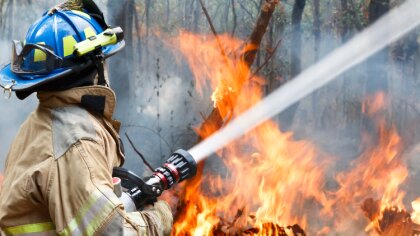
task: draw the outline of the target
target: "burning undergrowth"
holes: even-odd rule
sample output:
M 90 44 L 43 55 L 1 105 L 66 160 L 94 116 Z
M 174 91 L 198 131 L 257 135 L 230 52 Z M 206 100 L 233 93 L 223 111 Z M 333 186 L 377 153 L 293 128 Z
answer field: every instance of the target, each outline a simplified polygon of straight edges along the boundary
M 408 170 L 402 154 L 404 146 L 395 127 L 386 122 L 386 93 L 377 93 L 365 99 L 362 109 L 373 125 L 373 132 L 366 133 L 361 137 L 362 143 L 361 154 L 350 164 L 350 168 L 334 175 L 334 179 L 328 179 L 332 170 L 330 164 L 339 159 L 322 152 L 310 142 L 295 140 L 292 133 L 282 132 L 274 121 L 267 121 L 255 129 L 217 153 L 228 173 L 224 175 L 221 170 L 205 172 L 196 179 L 179 189 L 182 205 L 174 226 L 173 235 L 329 235 L 333 234 L 354 235 L 366 232 L 370 235 L 411 235 L 418 232 L 419 210 L 419 199 L 411 204 L 414 210 L 411 215 L 405 208 L 403 201 L 405 194 L 400 188 L 408 178 Z M 199 36 L 183 32 L 173 43 L 186 58 L 197 81 L 199 91 L 210 87 L 213 92 L 212 99 L 224 122 L 228 122 L 234 115 L 240 113 L 262 99 L 263 78 L 253 77 L 250 69 L 240 58 L 247 49 L 246 43 L 223 35 L 217 40 L 211 36 Z M 211 125 L 197 130 L 202 137 L 206 137 L 215 131 Z

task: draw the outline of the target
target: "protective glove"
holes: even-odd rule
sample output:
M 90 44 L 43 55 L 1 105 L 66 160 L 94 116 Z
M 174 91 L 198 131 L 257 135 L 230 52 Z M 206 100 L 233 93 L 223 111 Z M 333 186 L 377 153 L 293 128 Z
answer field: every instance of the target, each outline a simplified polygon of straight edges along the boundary
M 151 221 L 153 222 L 145 222 L 150 225 L 155 224 L 160 221 L 159 225 L 158 223 L 159 228 L 158 232 L 163 232 L 163 235 L 170 235 L 172 230 L 173 221 L 173 217 L 170 206 L 164 201 L 160 200 L 153 205 L 147 205 L 141 213 L 144 217 L 146 221 Z

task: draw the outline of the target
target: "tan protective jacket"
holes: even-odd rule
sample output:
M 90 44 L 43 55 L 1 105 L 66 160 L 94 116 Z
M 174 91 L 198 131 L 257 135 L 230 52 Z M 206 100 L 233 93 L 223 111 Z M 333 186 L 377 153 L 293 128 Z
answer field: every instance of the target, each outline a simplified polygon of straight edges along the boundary
M 7 235 L 154 235 L 169 235 L 172 227 L 172 215 L 168 206 L 163 202 L 156 203 L 154 207 L 141 212 L 127 213 L 118 197 L 114 194 L 111 175 L 113 167 L 120 166 L 124 160 L 118 135 L 119 123 L 111 119 L 115 106 L 115 96 L 112 90 L 101 86 L 77 87 L 76 88 L 60 92 L 38 92 L 40 103 L 36 111 L 32 113 L 22 126 L 9 152 L 6 163 L 4 181 L 0 196 L 0 228 Z

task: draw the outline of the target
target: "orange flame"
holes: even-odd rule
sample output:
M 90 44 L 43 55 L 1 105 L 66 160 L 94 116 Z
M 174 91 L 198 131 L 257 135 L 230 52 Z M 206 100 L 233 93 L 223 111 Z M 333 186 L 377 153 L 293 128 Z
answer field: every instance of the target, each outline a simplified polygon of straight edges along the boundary
M 416 199 L 416 200 L 412 202 L 413 213 L 411 219 L 412 217 L 413 222 L 417 224 L 420 224 L 420 198 Z
M 343 219 L 338 219 L 335 226 L 336 230 L 347 230 L 343 224 L 347 223 L 345 220 L 349 218 L 355 219 L 360 218 L 360 211 L 357 210 L 364 200 L 368 198 L 380 199 L 380 212 L 389 207 L 395 207 L 404 208 L 402 201 L 405 193 L 399 190 L 400 185 L 405 181 L 408 175 L 408 171 L 401 157 L 401 141 L 395 129 L 387 130 L 381 125 L 380 132 L 380 139 L 376 147 L 366 151 L 356 160 L 352 164 L 352 168 L 349 172 L 339 173 L 337 176 L 337 181 L 340 187 L 339 190 L 333 193 L 334 197 L 333 206 L 326 207 L 325 210 L 330 210 L 329 214 L 335 214 L 335 217 L 340 216 L 346 217 Z M 378 221 L 382 216 L 378 215 L 372 219 L 372 223 L 365 229 L 369 230 L 377 226 Z
M 330 235 L 335 233 L 353 235 L 365 229 L 375 235 L 371 229 L 379 227 L 378 223 L 382 218 L 381 214 L 376 215 L 366 228 L 366 222 L 360 224 L 360 219 L 364 219 L 360 206 L 366 198 L 380 199 L 380 212 L 391 206 L 404 209 L 403 200 L 405 193 L 399 189 L 408 176 L 408 171 L 401 154 L 403 146 L 395 127 L 388 127 L 382 115 L 387 106 L 386 93 L 379 93 L 374 96 L 368 97 L 361 110 L 377 122 L 378 135 L 364 135 L 361 142 L 368 145 L 363 147 L 363 153 L 351 164 L 351 170 L 336 174 L 335 184 L 339 187 L 333 190 L 325 186 L 334 180 L 327 181 L 328 171 L 332 158 L 321 152 L 310 142 L 293 140 L 293 133 L 282 133 L 273 121 L 266 122 L 219 152 L 223 165 L 216 173 L 205 171 L 202 179 L 196 181 L 187 186 L 183 200 L 185 204 L 183 212 L 174 224 L 173 235 L 239 235 L 249 228 L 249 235 L 283 235 L 288 229 L 283 227 L 296 223 L 313 235 Z M 225 119 L 240 113 L 262 99 L 263 94 L 261 84 L 248 81 L 250 70 L 240 59 L 244 42 L 225 35 L 220 37 L 225 55 L 222 55 L 220 47 L 213 36 L 199 36 L 183 31 L 175 41 L 178 48 L 185 57 L 197 81 L 198 89 L 205 95 L 208 84 L 213 92 L 212 99 L 221 116 Z M 201 137 L 206 137 L 216 130 L 216 126 L 200 131 Z M 413 203 L 420 213 L 420 200 Z M 413 220 L 420 219 L 418 215 Z
M 186 59 L 197 82 L 197 88 L 202 94 L 210 86 L 213 92 L 211 98 L 214 103 L 214 107 L 218 109 L 222 117 L 229 115 L 236 106 L 236 98 L 244 83 L 250 75 L 250 69 L 242 59 L 241 61 L 241 55 L 250 48 L 243 48 L 244 42 L 238 39 L 231 38 L 227 35 L 220 35 L 219 40 L 224 43 L 220 46 L 214 36 L 208 35 L 202 36 L 193 34 L 186 32 L 181 32 L 175 44 L 182 54 L 186 56 Z
M 364 102 L 362 105 L 362 112 L 367 114 L 372 117 L 373 115 L 377 114 L 382 110 L 386 109 L 387 105 L 386 96 L 384 92 L 379 92 L 375 94 L 370 96 L 368 96 L 366 97 Z
M 237 143 L 229 146 L 219 154 L 223 157 L 223 162 L 230 171 L 229 176 L 224 178 L 214 175 L 206 176 L 201 186 L 210 189 L 210 193 L 206 192 L 199 187 L 195 186 L 187 191 L 186 199 L 192 203 L 187 206 L 187 213 L 185 218 L 179 219 L 175 226 L 175 235 L 181 235 L 187 231 L 194 235 L 208 235 L 220 222 L 221 217 L 229 222 L 233 221 L 240 210 L 244 216 L 235 222 L 235 229 L 244 229 L 248 226 L 256 225 L 261 227 L 265 223 L 269 222 L 284 226 L 291 222 L 298 223 L 303 227 L 307 226 L 304 212 L 300 212 L 295 209 L 304 209 L 304 205 L 310 200 L 321 202 L 326 199 L 322 191 L 324 165 L 320 162 L 316 162 L 316 155 L 315 148 L 308 143 L 293 141 L 290 134 L 281 133 L 271 121 L 262 125 L 252 132 L 248 134 Z
M 307 226 L 304 212 L 295 210 L 303 207 L 309 201 L 325 202 L 325 196 L 322 190 L 324 170 L 327 162 L 318 160 L 315 148 L 311 143 L 294 141 L 291 133 L 282 133 L 273 122 L 266 122 L 234 144 L 228 146 L 219 154 L 222 158 L 224 164 L 229 171 L 229 176 L 223 178 L 215 174 L 208 174 L 199 184 L 188 186 L 184 200 L 190 203 L 186 207 L 185 214 L 175 223 L 173 235 L 180 235 L 188 233 L 192 235 L 210 235 L 218 227 L 224 228 L 224 232 L 234 234 L 237 229 L 245 229 L 249 226 L 258 226 L 260 234 L 271 230 L 278 231 L 278 228 L 263 227 L 268 222 L 283 226 L 291 222 L 299 223 L 303 227 Z M 240 52 L 235 51 L 243 45 L 242 41 L 225 36 L 221 36 L 224 50 L 228 56 L 221 56 L 221 50 L 216 41 L 208 37 L 198 36 L 187 33 L 181 33 L 178 41 L 181 52 L 186 56 L 194 76 L 198 79 L 199 89 L 203 89 L 208 82 L 214 91 L 212 98 L 222 117 L 235 113 L 239 113 L 262 99 L 261 87 L 253 83 L 247 83 L 243 86 L 250 74 L 250 69 L 240 59 Z M 214 130 L 207 130 L 200 135 L 205 136 Z M 239 90 L 244 90 L 238 98 Z

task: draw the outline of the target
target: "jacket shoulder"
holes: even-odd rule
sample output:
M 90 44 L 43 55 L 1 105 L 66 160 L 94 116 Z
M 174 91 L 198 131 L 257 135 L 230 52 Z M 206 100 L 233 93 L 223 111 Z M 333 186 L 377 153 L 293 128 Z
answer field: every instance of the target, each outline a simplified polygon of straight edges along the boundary
M 52 124 L 52 130 L 53 152 L 54 158 L 57 159 L 61 157 L 70 147 L 80 140 L 90 140 L 97 141 L 97 136 L 94 124 L 93 123 L 93 119 L 88 111 L 78 106 L 68 106 L 62 107 L 55 108 L 51 110 Z

